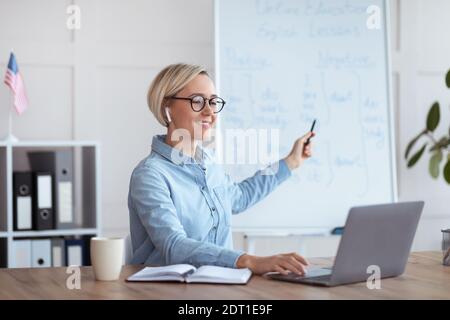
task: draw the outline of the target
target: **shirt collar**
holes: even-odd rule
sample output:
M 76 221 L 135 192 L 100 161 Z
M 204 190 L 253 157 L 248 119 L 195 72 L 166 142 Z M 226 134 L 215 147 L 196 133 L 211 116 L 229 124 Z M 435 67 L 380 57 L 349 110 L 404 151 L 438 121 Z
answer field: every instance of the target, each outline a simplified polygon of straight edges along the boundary
M 152 150 L 165 158 L 170 161 L 174 163 L 179 165 L 190 164 L 198 164 L 205 165 L 210 159 L 211 161 L 211 156 L 208 151 L 200 146 L 197 146 L 195 154 L 195 159 L 189 156 L 185 155 L 180 151 L 165 143 L 166 135 L 154 135 L 152 142 Z

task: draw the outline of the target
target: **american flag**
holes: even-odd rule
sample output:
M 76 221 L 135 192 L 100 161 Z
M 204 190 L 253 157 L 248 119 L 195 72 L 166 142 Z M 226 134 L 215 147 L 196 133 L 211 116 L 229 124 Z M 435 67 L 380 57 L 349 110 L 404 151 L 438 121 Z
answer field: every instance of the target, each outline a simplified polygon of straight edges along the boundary
M 25 90 L 23 79 L 22 79 L 14 53 L 11 52 L 9 61 L 7 69 L 5 76 L 4 82 L 11 90 L 13 94 L 14 102 L 14 106 L 16 110 L 19 115 L 25 111 L 28 106 L 28 101 Z

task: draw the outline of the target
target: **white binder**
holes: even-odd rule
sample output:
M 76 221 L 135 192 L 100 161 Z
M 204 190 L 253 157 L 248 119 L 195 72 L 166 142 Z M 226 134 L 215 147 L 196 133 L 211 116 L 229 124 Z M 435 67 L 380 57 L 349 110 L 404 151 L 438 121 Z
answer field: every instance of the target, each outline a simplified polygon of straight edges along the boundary
M 68 246 L 67 247 L 67 265 L 70 266 L 82 266 L 83 264 L 83 253 L 82 246 L 80 245 L 70 245 Z
M 51 267 L 51 243 L 50 239 L 45 239 L 41 240 L 32 240 L 31 244 L 32 258 L 32 267 Z
M 12 268 L 27 268 L 31 267 L 31 240 L 14 240 L 12 243 L 12 259 L 9 265 Z
M 63 239 L 53 239 L 51 240 L 52 248 L 52 266 L 55 267 L 60 267 L 65 266 L 65 244 Z

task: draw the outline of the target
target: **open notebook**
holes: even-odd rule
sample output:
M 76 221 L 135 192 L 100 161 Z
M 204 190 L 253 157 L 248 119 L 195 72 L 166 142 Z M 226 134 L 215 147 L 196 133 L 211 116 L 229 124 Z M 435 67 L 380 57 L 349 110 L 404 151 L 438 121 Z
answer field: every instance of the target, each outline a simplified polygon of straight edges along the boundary
M 253 273 L 248 269 L 237 269 L 214 266 L 202 266 L 197 269 L 193 266 L 188 264 L 177 264 L 160 267 L 147 267 L 127 278 L 127 281 L 175 281 L 191 283 L 195 282 L 200 283 L 212 283 L 235 284 L 246 284 Z

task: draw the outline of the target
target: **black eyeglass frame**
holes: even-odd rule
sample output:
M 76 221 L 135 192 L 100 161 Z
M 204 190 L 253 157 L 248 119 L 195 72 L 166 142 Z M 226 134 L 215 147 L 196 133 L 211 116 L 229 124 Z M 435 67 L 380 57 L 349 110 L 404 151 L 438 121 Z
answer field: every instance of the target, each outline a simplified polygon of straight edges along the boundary
M 173 96 L 167 98 L 171 99 L 182 100 L 190 101 L 191 109 L 195 112 L 200 112 L 204 109 L 206 105 L 206 101 L 208 101 L 209 106 L 211 107 L 211 101 L 215 99 L 220 99 L 223 103 L 221 108 L 217 111 L 214 111 L 212 112 L 216 114 L 222 111 L 226 103 L 227 102 L 223 99 L 219 97 L 215 97 L 208 99 L 203 97 L 203 96 L 198 95 L 190 98 L 183 97 L 179 97 Z M 199 109 L 201 110 L 195 110 L 193 106 L 193 99 L 197 97 L 201 97 L 203 100 L 203 106 Z

